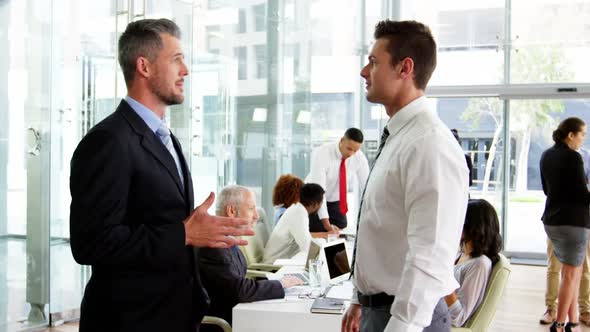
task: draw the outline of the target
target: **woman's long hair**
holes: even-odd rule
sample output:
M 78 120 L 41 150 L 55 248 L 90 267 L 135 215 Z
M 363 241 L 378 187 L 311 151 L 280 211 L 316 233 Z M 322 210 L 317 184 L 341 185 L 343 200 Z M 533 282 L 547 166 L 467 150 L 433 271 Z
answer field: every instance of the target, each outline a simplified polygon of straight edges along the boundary
M 498 217 L 494 208 L 489 202 L 483 199 L 471 199 L 468 204 L 464 226 L 463 225 L 462 246 L 465 242 L 472 241 L 473 250 L 470 257 L 478 257 L 485 254 L 494 264 L 499 260 L 499 254 L 502 248 L 502 239 L 500 234 L 500 230 Z

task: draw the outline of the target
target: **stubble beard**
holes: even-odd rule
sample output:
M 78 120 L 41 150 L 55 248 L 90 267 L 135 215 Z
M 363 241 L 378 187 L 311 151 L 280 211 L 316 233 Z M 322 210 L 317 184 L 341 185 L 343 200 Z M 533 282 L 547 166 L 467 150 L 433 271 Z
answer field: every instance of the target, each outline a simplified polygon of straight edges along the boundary
M 170 106 L 175 105 L 182 104 L 184 100 L 184 96 L 181 94 L 176 96 L 171 90 L 168 94 L 165 87 L 162 83 L 162 80 L 157 76 L 150 82 L 150 86 L 152 91 L 165 105 Z

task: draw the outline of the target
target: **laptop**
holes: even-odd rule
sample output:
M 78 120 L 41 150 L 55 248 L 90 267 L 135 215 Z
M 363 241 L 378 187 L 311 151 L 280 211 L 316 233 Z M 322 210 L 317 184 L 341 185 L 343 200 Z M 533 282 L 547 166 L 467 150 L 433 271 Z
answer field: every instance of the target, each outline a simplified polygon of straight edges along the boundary
M 289 273 L 285 274 L 297 277 L 303 281 L 306 286 L 309 281 L 309 265 L 311 260 L 319 257 L 321 248 L 322 248 L 321 239 L 312 239 L 309 247 L 305 266 L 304 271 L 300 272 Z
M 351 271 L 346 249 L 345 240 L 338 240 L 323 245 L 320 252 L 320 258 L 324 261 L 324 265 L 329 277 L 330 284 L 337 284 L 348 279 Z

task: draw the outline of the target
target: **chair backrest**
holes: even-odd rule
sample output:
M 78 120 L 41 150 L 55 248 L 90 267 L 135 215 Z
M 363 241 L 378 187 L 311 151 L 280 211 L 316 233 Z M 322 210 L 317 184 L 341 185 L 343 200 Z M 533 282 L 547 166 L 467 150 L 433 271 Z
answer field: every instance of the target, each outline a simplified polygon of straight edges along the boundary
M 499 303 L 500 302 L 510 274 L 511 272 L 509 260 L 504 255 L 500 254 L 500 259 L 493 267 L 481 305 L 479 307 L 466 322 L 464 326 L 474 332 L 485 332 L 493 320 Z
M 269 223 L 273 223 L 271 219 L 270 221 L 264 209 L 260 207 L 257 207 L 257 212 L 259 216 L 259 219 L 254 228 L 255 228 L 255 234 L 259 236 L 262 242 L 263 247 L 265 247 L 267 242 L 269 238 L 270 230 Z
M 256 208 L 259 215 L 259 220 L 255 227 L 254 226 L 255 235 L 248 237 L 243 237 L 248 241 L 248 245 L 244 246 L 239 246 L 246 259 L 248 265 L 259 263 L 263 260 L 263 254 L 265 245 L 268 240 L 268 234 L 267 227 L 265 223 L 267 222 L 266 214 L 262 208 Z

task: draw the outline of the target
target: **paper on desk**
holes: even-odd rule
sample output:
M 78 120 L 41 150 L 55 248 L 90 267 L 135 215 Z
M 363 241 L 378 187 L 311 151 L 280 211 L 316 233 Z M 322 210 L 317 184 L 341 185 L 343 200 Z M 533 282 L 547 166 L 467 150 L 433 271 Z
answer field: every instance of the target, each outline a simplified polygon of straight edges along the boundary
M 328 292 L 325 297 L 330 298 L 339 299 L 350 300 L 352 296 L 353 287 L 352 283 L 348 282 L 346 282 L 341 285 L 332 286 Z
M 287 302 L 287 299 L 283 298 L 279 299 L 262 300 L 253 302 L 253 303 L 260 304 L 270 304 L 279 303 L 283 303 Z
M 311 287 L 309 286 L 294 286 L 285 289 L 285 296 L 298 296 L 302 294 L 307 294 L 311 293 Z

